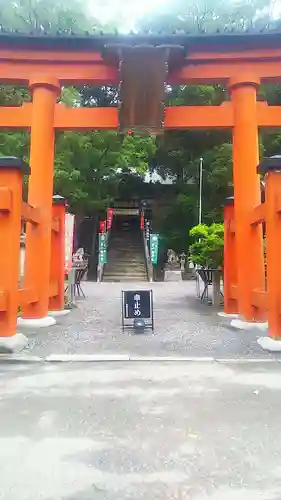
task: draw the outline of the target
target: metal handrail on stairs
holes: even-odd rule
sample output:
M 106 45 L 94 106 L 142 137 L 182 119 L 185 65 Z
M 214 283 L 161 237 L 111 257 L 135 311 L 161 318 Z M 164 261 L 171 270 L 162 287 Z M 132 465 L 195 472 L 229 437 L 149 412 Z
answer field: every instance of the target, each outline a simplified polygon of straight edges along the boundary
M 145 233 L 143 229 L 142 231 L 143 238 L 145 257 L 146 265 L 148 278 L 149 282 L 153 282 L 153 265 L 151 262 L 150 254 L 147 240 L 145 236 Z

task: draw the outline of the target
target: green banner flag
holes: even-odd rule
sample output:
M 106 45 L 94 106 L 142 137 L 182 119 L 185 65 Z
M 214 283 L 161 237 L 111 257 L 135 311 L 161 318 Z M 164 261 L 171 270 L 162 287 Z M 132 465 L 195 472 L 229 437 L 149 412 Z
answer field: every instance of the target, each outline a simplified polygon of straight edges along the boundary
M 151 260 L 152 264 L 156 264 L 158 263 L 158 259 L 159 241 L 159 235 L 157 234 L 151 234 L 150 237 L 150 250 Z
M 99 236 L 99 264 L 102 265 L 107 263 L 107 233 L 100 233 Z

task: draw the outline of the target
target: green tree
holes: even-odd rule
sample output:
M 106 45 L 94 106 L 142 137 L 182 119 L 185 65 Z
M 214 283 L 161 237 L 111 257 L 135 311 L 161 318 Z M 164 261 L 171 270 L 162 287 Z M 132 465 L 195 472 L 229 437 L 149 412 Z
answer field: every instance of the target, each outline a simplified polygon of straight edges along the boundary
M 187 252 L 191 240 L 189 236 L 189 230 L 196 222 L 197 215 L 196 204 L 196 199 L 192 190 L 186 189 L 181 189 L 181 191 L 172 198 L 162 209 L 158 216 L 157 224 L 156 228 L 165 238 L 167 248 L 171 248 L 179 253 L 183 251 Z
M 84 3 L 79 0 L 60 0 L 60 3 L 56 0 L 19 0 L 16 2 L 8 2 L 5 0 L 0 0 L 0 24 L 7 30 L 17 30 L 22 33 L 42 33 L 46 32 L 51 34 L 55 34 L 59 31 L 73 31 L 76 33 L 91 29 L 95 26 L 100 29 L 100 23 L 89 15 Z
M 74 132 L 66 132 L 58 134 L 56 142 L 55 173 L 55 191 L 66 197 L 73 210 L 87 214 L 97 210 L 104 210 L 109 206 L 113 198 L 118 195 L 118 172 L 126 167 L 142 174 L 147 170 L 149 158 L 155 151 L 155 142 L 153 138 L 134 137 L 128 136 L 123 139 L 117 132 L 103 132 L 95 131 L 85 134 L 81 134 Z
M 190 231 L 190 236 L 196 240 L 190 247 L 190 256 L 193 263 L 204 267 L 213 268 L 220 268 L 223 264 L 224 235 L 224 225 L 214 223 L 208 226 L 203 224 L 193 227 Z

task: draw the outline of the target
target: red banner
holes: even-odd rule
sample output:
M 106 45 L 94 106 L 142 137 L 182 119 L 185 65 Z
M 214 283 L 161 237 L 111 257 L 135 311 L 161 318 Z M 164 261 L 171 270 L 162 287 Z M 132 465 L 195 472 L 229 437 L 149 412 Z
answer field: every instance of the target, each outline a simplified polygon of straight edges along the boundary
M 100 221 L 100 233 L 105 233 L 106 231 L 106 221 L 104 220 L 102 221 Z
M 144 230 L 144 217 L 142 214 L 140 217 L 140 226 L 141 230 Z
M 114 211 L 114 209 L 112 208 L 108 208 L 107 215 L 107 229 L 110 230 L 112 226 Z

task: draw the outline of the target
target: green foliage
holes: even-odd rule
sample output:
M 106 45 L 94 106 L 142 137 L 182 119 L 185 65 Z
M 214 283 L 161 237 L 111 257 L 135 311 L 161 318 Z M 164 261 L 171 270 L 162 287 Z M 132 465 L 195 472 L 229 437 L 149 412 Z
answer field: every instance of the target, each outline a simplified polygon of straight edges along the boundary
M 183 251 L 188 252 L 189 242 L 190 244 L 189 229 L 195 224 L 196 218 L 196 201 L 194 198 L 193 189 L 183 188 L 180 193 L 171 196 L 170 200 L 166 200 L 165 204 L 159 211 L 158 216 L 155 214 L 154 226 L 154 230 L 160 233 L 164 236 L 166 242 L 167 248 L 171 248 L 179 253 Z
M 54 178 L 55 186 L 55 191 L 65 197 L 74 211 L 90 215 L 94 211 L 104 210 L 110 205 L 114 197 L 118 196 L 119 170 L 133 166 L 135 171 L 141 174 L 147 170 L 149 157 L 155 152 L 155 142 L 153 138 L 134 137 L 128 136 L 123 140 L 119 133 L 110 131 L 104 132 L 95 131 L 84 134 L 73 132 L 65 132 L 57 135 L 56 143 L 55 172 Z
M 19 87 L 15 87 L 8 85 L 0 85 L 0 106 L 19 106 L 26 102 L 30 101 L 31 99 L 30 93 L 28 89 Z
M 223 264 L 224 235 L 224 225 L 221 224 L 214 223 L 208 226 L 203 224 L 193 227 L 190 231 L 190 236 L 198 241 L 192 244 L 189 249 L 190 253 L 190 257 L 194 264 L 210 268 L 220 268 Z
M 90 18 L 87 10 L 80 0 L 48 0 L 19 0 L 15 2 L 7 2 L 7 0 L 0 0 L 0 23 L 7 29 L 15 29 L 25 33 L 36 32 L 41 33 L 45 31 L 54 34 L 59 30 L 73 30 L 76 32 L 91 29 L 94 23 L 98 28 L 100 24 L 97 21 Z

